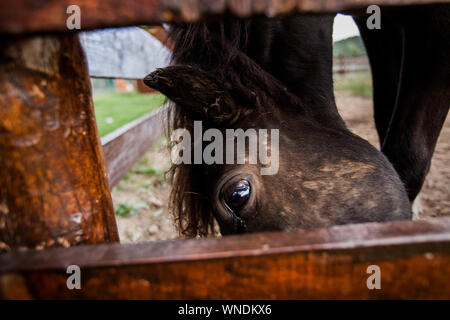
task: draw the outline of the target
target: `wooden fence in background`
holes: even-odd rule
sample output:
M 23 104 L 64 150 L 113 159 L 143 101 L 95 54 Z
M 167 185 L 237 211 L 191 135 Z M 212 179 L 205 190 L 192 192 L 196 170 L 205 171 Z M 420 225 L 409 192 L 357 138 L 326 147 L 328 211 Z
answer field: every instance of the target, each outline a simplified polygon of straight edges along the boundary
M 352 56 L 348 57 L 344 56 L 338 57 L 333 59 L 333 73 L 337 73 L 340 74 L 352 72 L 369 71 L 370 67 L 369 61 L 367 55 L 362 55 L 358 56 Z
M 80 34 L 80 41 L 85 52 L 88 64 L 88 71 L 90 76 L 96 78 L 142 79 L 157 68 L 167 66 L 170 59 L 170 51 L 157 39 L 152 36 L 146 31 L 138 27 L 129 27 L 125 28 L 112 28 L 98 31 L 84 32 Z M 106 135 L 101 139 L 110 188 L 116 185 L 129 170 L 163 134 L 166 125 L 168 104 L 123 126 Z

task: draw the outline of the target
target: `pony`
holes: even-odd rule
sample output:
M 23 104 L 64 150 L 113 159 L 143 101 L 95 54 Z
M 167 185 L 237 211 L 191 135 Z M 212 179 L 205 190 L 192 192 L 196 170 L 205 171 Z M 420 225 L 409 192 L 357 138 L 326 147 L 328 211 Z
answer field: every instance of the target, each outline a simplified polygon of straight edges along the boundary
M 208 235 L 214 232 L 214 221 L 217 221 L 223 235 L 248 232 L 317 228 L 343 224 L 411 219 L 411 206 L 404 184 L 388 159 L 366 141 L 350 132 L 338 112 L 334 101 L 332 71 L 332 30 L 334 14 L 312 15 L 297 14 L 272 18 L 258 16 L 246 19 L 225 18 L 215 21 L 171 25 L 170 37 L 174 44 L 171 66 L 153 71 L 144 80 L 145 84 L 163 93 L 173 102 L 169 117 L 171 133 L 180 128 L 193 133 L 195 121 L 202 121 L 203 131 L 213 128 L 223 132 L 229 129 L 279 129 L 279 171 L 273 175 L 261 175 L 262 163 L 226 163 L 222 160 L 212 164 L 198 164 L 174 163 L 171 169 L 172 188 L 170 205 L 182 233 L 191 237 Z M 268 152 L 273 147 L 271 143 L 266 146 Z M 195 148 L 195 142 L 191 142 L 191 148 Z

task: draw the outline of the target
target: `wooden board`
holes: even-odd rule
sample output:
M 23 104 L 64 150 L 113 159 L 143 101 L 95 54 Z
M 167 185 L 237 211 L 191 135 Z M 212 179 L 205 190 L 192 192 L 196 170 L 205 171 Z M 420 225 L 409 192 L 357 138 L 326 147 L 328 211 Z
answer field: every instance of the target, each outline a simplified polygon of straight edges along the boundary
M 167 117 L 168 105 L 165 105 L 148 114 L 145 115 L 123 126 L 108 134 L 101 139 L 106 166 L 108 174 L 110 188 L 116 185 L 121 179 L 157 140 L 163 135 Z
M 96 124 L 86 61 L 77 33 L 26 37 L 3 36 L 1 41 L 2 51 L 0 62 L 0 251 L 24 247 L 35 248 L 76 245 L 82 243 L 101 243 L 118 241 L 118 233 Z
M 122 245 L 117 244 L 48 249 L 41 251 L 11 252 L 0 256 L 0 295 L 4 298 L 68 298 L 189 299 L 269 299 L 273 298 L 288 299 L 443 298 L 450 299 L 450 217 L 427 221 L 379 223 L 339 226 L 323 229 L 286 232 L 251 234 L 211 239 L 169 241 Z M 66 286 L 66 267 L 72 263 L 81 267 L 82 290 L 68 290 Z M 367 285 L 367 267 L 375 264 L 381 269 L 381 289 L 368 290 Z
M 168 65 L 170 58 L 170 51 L 158 40 L 151 35 L 146 31 L 137 27 L 128 27 L 126 28 L 114 28 L 80 33 L 80 41 L 85 51 L 88 63 L 89 75 L 93 77 L 113 78 L 142 79 L 157 68 L 164 67 Z
M 239 17 L 246 17 L 253 14 L 264 14 L 271 16 L 278 14 L 292 12 L 339 12 L 355 8 L 364 9 L 373 4 L 374 0 L 244 0 L 240 1 L 232 0 L 131 0 L 124 1 L 114 0 L 15 0 L 15 1 L 0 1 L 0 33 L 20 33 L 50 31 L 67 31 L 66 21 L 69 16 L 66 12 L 68 5 L 78 5 L 81 10 L 81 28 L 85 30 L 99 28 L 146 24 L 158 24 L 162 22 L 179 21 L 194 21 L 204 17 L 229 12 Z M 449 0 L 377 0 L 376 5 L 405 5 L 439 3 L 445 3 Z

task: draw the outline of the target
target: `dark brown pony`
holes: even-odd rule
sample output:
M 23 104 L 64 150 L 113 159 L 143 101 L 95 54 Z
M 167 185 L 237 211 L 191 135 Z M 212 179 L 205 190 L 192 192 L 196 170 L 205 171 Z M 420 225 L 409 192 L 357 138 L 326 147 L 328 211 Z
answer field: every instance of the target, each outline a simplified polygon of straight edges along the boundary
M 173 187 L 171 197 L 171 205 L 183 233 L 190 236 L 206 235 L 212 231 L 215 217 L 219 224 L 222 234 L 330 226 L 338 224 L 406 219 L 411 219 L 410 205 L 404 186 L 389 161 L 366 141 L 352 134 L 346 127 L 338 113 L 334 101 L 332 79 L 332 15 L 312 16 L 294 15 L 270 19 L 257 16 L 246 20 L 226 19 L 219 22 L 190 24 L 173 26 L 171 36 L 175 44 L 172 66 L 155 71 L 144 80 L 147 85 L 160 91 L 174 102 L 171 119 L 171 129 L 184 128 L 192 132 L 194 120 L 202 120 L 204 131 L 209 128 L 217 128 L 223 132 L 227 129 L 279 129 L 280 135 L 279 147 L 280 151 L 279 170 L 276 175 L 260 175 L 261 164 L 179 164 L 172 167 Z

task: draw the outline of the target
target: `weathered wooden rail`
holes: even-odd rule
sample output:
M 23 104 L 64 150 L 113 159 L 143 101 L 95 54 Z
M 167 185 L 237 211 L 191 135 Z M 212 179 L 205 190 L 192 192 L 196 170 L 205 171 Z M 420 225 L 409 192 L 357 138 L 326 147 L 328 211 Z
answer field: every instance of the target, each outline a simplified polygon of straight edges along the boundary
M 340 12 L 348 10 L 359 10 L 364 9 L 373 4 L 390 6 L 397 5 L 414 5 L 440 3 L 447 3 L 447 0 L 379 0 L 375 3 L 371 0 L 217 0 L 213 1 L 195 0 L 129 0 L 125 1 L 113 0 L 59 0 L 55 1 L 47 0 L 40 1 L 28 0 L 17 0 L 9 2 L 4 1 L 0 2 L 0 33 L 15 33 L 67 31 L 66 24 L 67 15 L 66 8 L 70 5 L 76 4 L 81 8 L 82 16 L 82 29 L 91 29 L 115 26 L 121 26 L 147 24 L 158 24 L 162 22 L 179 21 L 191 22 L 206 17 L 229 13 L 239 17 L 246 17 L 251 15 L 264 14 L 271 16 L 293 12 Z
M 148 114 L 141 117 L 127 124 L 108 134 L 101 139 L 101 143 L 103 147 L 103 152 L 107 169 L 110 188 L 116 185 L 121 179 L 130 169 L 157 140 L 163 135 L 166 122 L 168 105 L 165 105 Z
M 267 233 L 210 239 L 160 242 L 125 245 L 115 244 L 52 249 L 40 251 L 12 252 L 0 256 L 0 293 L 4 298 L 77 299 L 119 298 L 144 299 L 319 299 L 426 298 L 446 299 L 450 297 L 450 288 L 447 284 L 450 261 L 450 218 L 432 221 L 377 223 L 341 226 L 324 229 L 278 233 Z M 81 290 L 69 290 L 66 286 L 68 265 L 80 265 L 82 279 Z M 369 290 L 366 283 L 368 276 L 367 267 L 375 264 L 381 268 L 381 290 Z
M 20 0 L 0 3 L 0 157 L 0 250 L 4 252 L 0 256 L 0 298 L 320 298 L 450 298 L 450 222 L 448 218 L 424 221 L 352 225 L 305 231 L 257 234 L 210 239 L 145 243 L 129 245 L 118 244 L 118 237 L 109 189 L 146 148 L 158 130 L 151 123 L 155 113 L 137 121 L 103 139 L 103 150 L 96 128 L 85 56 L 76 33 L 66 30 L 67 6 L 75 3 L 81 7 L 82 29 L 155 23 L 178 20 L 188 21 L 228 12 L 240 16 L 263 13 L 271 15 L 296 11 L 307 12 L 334 12 L 353 9 L 362 10 L 373 1 L 366 0 L 256 0 L 234 1 L 169 0 L 121 1 L 106 0 L 44 1 Z M 68 290 L 66 268 L 72 264 L 80 265 L 82 272 L 82 290 Z M 377 264 L 381 270 L 381 290 L 369 290 L 366 285 L 368 265 Z M 378 5 L 428 4 L 448 1 L 414 0 L 379 0 Z
M 344 73 L 355 72 L 366 71 L 370 71 L 370 66 L 367 55 L 363 55 L 361 56 L 357 56 L 347 57 L 343 56 L 341 57 L 337 57 L 333 59 L 333 73 L 340 73 L 340 74 Z
M 157 68 L 167 66 L 170 59 L 170 51 L 158 40 L 142 29 L 137 27 L 130 27 L 126 28 L 115 28 L 92 32 L 84 32 L 80 34 L 81 43 L 87 58 L 89 76 L 97 78 L 109 78 L 142 79 Z M 114 187 L 129 170 L 159 138 L 163 135 L 167 120 L 168 104 L 127 124 L 102 137 L 101 141 L 110 188 Z

